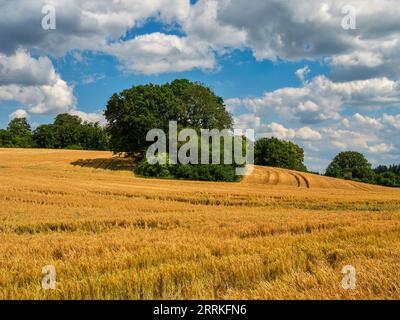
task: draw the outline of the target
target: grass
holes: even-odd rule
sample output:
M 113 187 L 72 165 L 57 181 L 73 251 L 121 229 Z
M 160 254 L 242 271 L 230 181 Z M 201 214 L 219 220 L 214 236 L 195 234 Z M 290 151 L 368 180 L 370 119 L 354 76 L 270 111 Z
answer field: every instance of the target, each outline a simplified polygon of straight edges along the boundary
M 0 299 L 400 299 L 400 190 L 378 187 L 270 168 L 257 168 L 252 176 L 239 183 L 215 183 L 144 179 L 135 177 L 123 163 L 113 167 L 108 152 L 0 149 Z M 351 264 L 357 269 L 357 286 L 355 290 L 345 290 L 341 287 L 342 267 Z M 57 290 L 41 289 L 42 269 L 46 265 L 55 265 L 57 272 Z M 88 159 L 83 166 L 76 163 L 81 159 Z

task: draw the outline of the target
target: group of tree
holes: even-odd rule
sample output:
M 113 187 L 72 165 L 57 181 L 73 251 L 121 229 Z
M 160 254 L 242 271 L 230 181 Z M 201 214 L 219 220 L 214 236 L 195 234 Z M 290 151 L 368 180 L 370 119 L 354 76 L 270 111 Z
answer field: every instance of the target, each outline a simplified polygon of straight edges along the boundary
M 191 128 L 196 130 L 207 129 L 231 129 L 233 124 L 232 117 L 226 109 L 223 99 L 215 95 L 213 91 L 199 83 L 195 83 L 182 79 L 161 85 L 139 85 L 123 91 L 118 94 L 114 94 L 108 102 L 105 112 L 105 116 L 108 122 L 108 131 L 110 135 L 110 149 L 116 153 L 125 152 L 132 156 L 142 158 L 151 142 L 146 142 L 146 136 L 149 131 L 156 128 L 168 133 L 169 121 L 177 121 L 178 129 Z
M 34 143 L 33 140 L 31 128 L 26 119 L 27 118 L 17 118 L 12 120 L 11 120 L 6 130 L 0 128 L 0 147 L 12 147 L 27 148 L 32 147 Z
M 364 155 L 358 152 L 350 151 L 342 152 L 337 155 L 328 167 L 326 171 L 326 176 L 334 177 L 343 179 L 352 180 L 368 183 L 381 185 L 395 187 L 400 187 L 400 165 L 384 166 L 381 165 L 374 169 Z
M 255 142 L 254 159 L 256 165 L 265 166 L 277 167 L 299 171 L 308 171 L 304 163 L 304 150 L 299 146 L 289 141 L 280 140 L 274 137 L 269 138 L 261 138 Z
M 124 153 L 136 160 L 135 171 L 143 176 L 218 181 L 236 181 L 235 169 L 240 165 L 235 163 L 231 165 L 219 164 L 198 164 L 166 163 L 165 165 L 151 164 L 145 159 L 146 150 L 153 142 L 146 141 L 147 133 L 154 128 L 168 132 L 170 121 L 177 121 L 178 131 L 187 128 L 196 130 L 200 134 L 202 129 L 232 130 L 233 120 L 224 103 L 223 99 L 215 94 L 211 89 L 199 83 L 183 79 L 161 85 L 152 84 L 135 86 L 112 96 L 109 100 L 104 114 L 108 123 L 104 129 L 97 123 L 84 122 L 77 116 L 63 113 L 57 116 L 53 124 L 41 125 L 32 131 L 26 118 L 16 118 L 11 121 L 6 130 L 0 130 L 0 147 L 73 149 L 96 150 L 111 150 L 115 153 Z M 342 152 L 336 156 L 324 174 L 328 176 L 390 186 L 400 186 L 400 166 L 379 166 L 375 170 L 361 152 Z M 304 163 L 304 149 L 293 143 L 272 137 L 256 140 L 254 148 L 256 165 L 277 167 L 306 172 L 307 168 Z M 221 143 L 221 156 L 225 152 L 223 143 Z M 243 137 L 243 147 L 248 142 Z
M 400 187 L 400 165 L 393 165 L 387 166 L 381 165 L 374 169 L 374 171 L 376 179 L 376 183 L 382 185 L 396 187 Z
M 358 152 L 350 151 L 346 151 L 338 154 L 329 165 L 325 173 L 326 176 L 355 181 L 394 187 L 400 187 L 400 165 L 394 165 L 388 166 L 380 165 L 374 169 L 364 155 Z M 299 146 L 291 142 L 281 140 L 273 137 L 271 138 L 263 138 L 255 142 L 255 165 L 277 167 L 306 172 L 307 168 L 304 164 L 304 150 Z
M 193 129 L 200 134 L 202 129 L 209 129 L 228 130 L 232 129 L 233 123 L 232 117 L 227 110 L 223 99 L 215 94 L 211 89 L 199 83 L 183 79 L 160 85 L 151 84 L 135 86 L 112 96 L 108 102 L 105 114 L 108 124 L 108 132 L 110 137 L 109 146 L 114 153 L 125 153 L 134 158 L 136 162 L 135 169 L 136 173 L 144 176 L 196 180 L 221 181 L 236 181 L 235 173 L 236 165 L 212 164 L 184 164 L 180 163 L 150 164 L 145 157 L 146 151 L 153 142 L 146 141 L 147 133 L 153 129 L 160 129 L 168 133 L 170 121 L 177 121 L 178 131 L 185 129 Z
M 81 118 L 77 116 L 68 114 L 59 114 L 55 119 L 53 124 L 47 124 L 39 126 L 33 131 L 26 118 L 16 118 L 11 120 L 6 130 L 0 130 L 0 147 L 15 148 L 38 148 L 61 149 L 99 150 L 106 150 L 108 147 L 108 138 L 105 129 L 97 123 L 83 122 Z
M 112 96 L 107 105 L 105 116 L 108 122 L 108 131 L 110 135 L 110 149 L 116 153 L 126 153 L 133 157 L 137 160 L 136 173 L 144 176 L 155 177 L 164 177 L 219 181 L 233 181 L 237 180 L 235 173 L 236 164 L 230 165 L 221 164 L 217 165 L 183 165 L 179 163 L 168 163 L 164 165 L 154 164 L 150 165 L 144 156 L 147 149 L 152 142 L 146 141 L 146 136 L 150 129 L 158 128 L 168 133 L 169 121 L 177 121 L 178 129 L 190 128 L 200 132 L 203 129 L 232 129 L 233 125 L 232 117 L 226 108 L 223 99 L 219 97 L 210 89 L 199 83 L 194 83 L 184 79 L 161 85 L 145 85 L 135 86 Z M 279 167 L 302 171 L 307 171 L 304 161 L 304 150 L 292 142 L 282 141 L 275 138 L 262 138 L 255 143 L 255 164 Z M 246 139 L 243 139 L 243 146 L 245 149 Z M 222 146 L 221 154 L 225 153 Z

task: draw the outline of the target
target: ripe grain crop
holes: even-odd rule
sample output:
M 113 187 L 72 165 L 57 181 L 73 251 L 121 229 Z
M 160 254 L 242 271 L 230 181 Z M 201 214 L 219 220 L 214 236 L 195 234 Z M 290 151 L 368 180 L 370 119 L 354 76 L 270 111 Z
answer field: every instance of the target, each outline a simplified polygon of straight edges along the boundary
M 135 177 L 129 162 L 106 152 L 0 149 L 0 299 L 387 299 L 400 298 L 400 190 L 380 187 L 272 168 L 256 167 L 253 174 L 240 183 L 215 183 L 146 179 Z M 54 265 L 57 271 L 57 290 L 42 290 L 42 267 L 46 265 Z M 342 289 L 342 267 L 350 264 L 357 269 L 356 288 L 351 290 Z

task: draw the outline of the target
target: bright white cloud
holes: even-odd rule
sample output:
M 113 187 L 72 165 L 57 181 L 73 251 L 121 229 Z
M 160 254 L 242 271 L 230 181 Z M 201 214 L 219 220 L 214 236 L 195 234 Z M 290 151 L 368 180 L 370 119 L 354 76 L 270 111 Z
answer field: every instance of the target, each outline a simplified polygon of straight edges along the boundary
M 40 57 L 37 59 L 32 58 L 27 52 L 19 48 L 14 55 L 8 56 L 0 53 L 0 86 L 13 84 L 24 85 L 53 85 L 57 80 L 57 75 L 50 60 L 46 57 Z
M 331 60 L 332 65 L 336 66 L 351 67 L 363 66 L 372 68 L 381 65 L 383 62 L 382 55 L 373 52 L 363 51 L 357 51 L 350 54 L 346 54 L 342 55 L 334 56 Z
M 367 6 L 365 0 L 353 0 L 350 4 L 356 9 L 357 29 L 349 31 L 342 28 L 343 6 L 349 4 L 342 1 L 332 0 L 326 0 L 322 2 L 318 0 L 301 1 L 295 0 L 253 0 L 250 6 L 246 0 L 225 1 L 225 6 L 218 11 L 218 24 L 228 25 L 246 33 L 246 46 L 252 49 L 255 57 L 259 60 L 269 59 L 274 60 L 281 59 L 295 61 L 306 59 L 314 60 L 327 57 L 332 58 L 333 75 L 337 81 L 352 80 L 358 80 L 400 74 L 400 51 L 399 47 L 400 31 L 400 8 L 397 0 L 369 0 Z
M 154 33 L 146 35 L 139 36 L 131 40 L 115 43 L 106 50 L 110 53 L 118 57 L 123 64 L 125 70 L 147 74 L 158 74 L 166 72 L 187 71 L 197 68 L 206 69 L 213 69 L 217 65 L 213 54 L 210 50 L 206 43 L 192 41 L 188 38 L 180 37 L 173 35 L 167 35 L 160 33 Z
M 309 127 L 304 127 L 297 130 L 296 129 L 295 136 L 296 138 L 304 140 L 321 140 L 322 138 L 321 134 L 317 131 L 312 129 Z
M 383 107 L 389 105 L 400 105 L 400 87 L 398 82 L 383 78 L 337 83 L 335 83 L 323 76 L 318 76 L 307 82 L 301 88 L 282 88 L 272 92 L 265 93 L 262 97 L 256 98 L 234 99 L 228 100 L 228 104 L 235 107 L 242 106 L 262 117 L 274 113 L 284 117 L 289 120 L 298 120 L 303 123 L 316 123 L 331 120 L 336 120 L 340 119 L 340 112 L 347 108 L 356 107 Z
M 287 140 L 292 140 L 301 145 L 306 151 L 306 160 L 314 170 L 321 170 L 340 151 L 352 150 L 364 153 L 373 164 L 386 163 L 397 163 L 400 158 L 399 154 L 400 146 L 400 114 L 379 113 L 395 106 L 400 106 L 400 101 L 397 83 L 386 79 L 377 79 L 340 83 L 334 83 L 324 77 L 306 82 L 302 88 L 283 88 L 266 94 L 259 98 L 231 99 L 227 101 L 231 109 L 236 110 L 246 109 L 250 112 L 237 117 L 236 125 L 243 127 L 248 126 L 256 129 L 257 137 L 272 136 Z M 307 114 L 321 120 L 311 122 L 306 126 L 301 127 L 301 123 L 307 121 Z M 327 110 L 335 112 L 337 116 L 323 119 L 320 114 L 327 114 Z M 353 115 L 342 117 L 343 112 L 351 113 L 354 108 Z M 320 163 L 309 160 L 320 158 Z M 263 125 L 266 121 L 270 125 Z M 370 115 L 365 113 L 375 113 Z
M 10 120 L 17 118 L 28 118 L 28 114 L 25 110 L 21 109 L 19 109 L 9 115 Z
M 18 102 L 27 107 L 31 113 L 42 114 L 46 114 L 66 111 L 75 105 L 75 98 L 73 94 L 73 90 L 56 72 L 50 60 L 45 57 L 33 58 L 25 51 L 19 50 L 12 56 L 0 55 L 0 75 L 2 80 L 0 82 L 0 100 L 13 100 Z
M 259 132 L 263 127 L 263 126 L 261 122 L 261 118 L 256 116 L 254 113 L 248 113 L 235 117 L 234 118 L 234 124 L 235 128 L 244 130 L 249 129 L 253 129 L 255 132 L 259 133 Z
M 321 129 L 326 141 L 329 141 L 335 146 L 343 151 L 347 150 L 364 151 L 368 150 L 369 144 L 376 143 L 378 139 L 373 132 L 367 133 L 356 131 L 337 128 L 332 127 L 332 128 Z
M 364 153 L 373 164 L 380 164 L 385 163 L 398 162 L 399 157 L 398 152 L 400 145 L 400 140 L 398 140 L 399 132 L 394 132 L 390 127 L 386 126 L 383 117 L 375 118 L 357 113 L 353 116 L 321 129 L 322 138 L 320 146 L 322 153 L 335 155 L 338 151 L 346 151 L 350 150 Z
M 223 0 L 221 1 L 211 0 L 209 1 L 199 1 L 194 5 L 191 8 L 189 16 L 184 21 L 182 27 L 185 33 L 197 40 L 202 42 L 206 41 L 212 48 L 223 52 L 226 48 L 245 48 L 247 33 L 241 28 L 237 28 L 229 24 L 222 23 L 219 18 L 219 14 L 232 5 L 231 1 Z
M 287 128 L 281 124 L 273 122 L 268 125 L 262 123 L 262 118 L 257 116 L 253 113 L 248 113 L 235 117 L 235 128 L 240 129 L 253 129 L 255 132 L 257 137 L 270 136 L 274 136 L 281 139 L 288 140 L 309 140 L 309 141 L 322 139 L 322 135 L 318 131 L 313 129 L 309 127 L 302 127 L 298 129 Z
M 116 1 L 102 0 L 90 0 L 86 1 L 72 0 L 42 0 L 32 1 L 18 0 L 12 1 L 0 0 L 0 51 L 11 53 L 21 46 L 37 48 L 49 53 L 61 56 L 74 49 L 81 50 L 101 50 L 111 41 L 115 41 L 125 34 L 130 29 L 142 25 L 148 18 L 153 17 L 165 23 L 181 22 L 189 16 L 190 4 L 189 0 L 150 0 L 146 1 L 136 0 L 120 0 Z M 56 8 L 57 20 L 57 27 L 56 32 L 49 32 L 42 29 L 40 21 L 41 15 L 41 10 L 44 5 L 52 5 Z
M 258 60 L 270 59 L 299 60 L 307 59 L 315 60 L 327 57 L 333 69 L 332 77 L 338 81 L 398 76 L 400 72 L 400 13 L 398 0 L 370 0 L 366 6 L 364 0 L 354 0 L 350 3 L 356 10 L 358 27 L 355 31 L 344 30 L 341 25 L 343 17 L 342 8 L 346 3 L 334 0 L 321 1 L 317 0 L 304 1 L 292 0 L 253 0 L 250 6 L 247 0 L 200 0 L 193 4 L 188 0 L 120 0 L 116 1 L 102 0 L 46 0 L 30 1 L 18 0 L 12 1 L 0 0 L 0 51 L 9 55 L 13 53 L 19 48 L 33 49 L 59 56 L 74 50 L 91 50 L 112 53 L 123 61 L 127 60 L 128 45 L 117 50 L 109 50 L 109 45 L 124 39 L 128 31 L 141 26 L 151 18 L 176 29 L 182 33 L 181 42 L 185 42 L 188 37 L 192 50 L 200 50 L 194 57 L 204 56 L 205 48 L 221 54 L 233 49 L 250 48 Z M 58 21 L 56 32 L 48 32 L 40 28 L 40 14 L 43 4 L 55 5 Z M 160 45 L 160 36 L 149 39 L 155 46 Z M 199 63 L 185 63 L 185 67 L 199 68 Z M 154 63 L 159 63 L 160 55 L 152 53 Z M 175 41 L 168 39 L 172 49 L 176 48 Z M 187 60 L 187 53 L 184 49 L 182 59 Z M 172 70 L 162 65 L 166 73 Z M 205 65 L 208 69 L 213 56 Z M 131 72 L 132 62 L 126 64 Z M 144 40 L 136 39 L 132 45 Z M 200 47 L 192 46 L 196 43 L 201 43 Z M 184 68 L 179 65 L 177 71 Z M 136 65 L 132 71 L 138 70 Z
M 304 68 L 298 69 L 295 73 L 298 78 L 302 81 L 304 81 L 305 78 L 310 72 L 309 66 L 305 66 Z
M 281 139 L 288 140 L 296 139 L 305 140 L 319 140 L 323 137 L 321 135 L 318 131 L 312 129 L 309 127 L 303 127 L 299 129 L 294 129 L 286 128 L 282 125 L 274 122 L 267 126 L 267 128 L 270 129 L 270 135 L 274 136 Z
M 99 123 L 101 125 L 105 125 L 106 123 L 105 117 L 104 116 L 102 112 L 99 112 L 89 113 L 77 110 L 72 110 L 68 113 L 79 117 L 84 121 L 87 122 L 95 123 Z
M 357 124 L 366 126 L 370 129 L 382 129 L 383 127 L 383 125 L 380 120 L 377 119 L 372 117 L 364 116 L 358 113 L 356 113 L 352 118 L 352 120 L 354 121 L 350 122 L 354 124 L 354 122 Z
M 375 153 L 387 153 L 393 150 L 394 149 L 393 145 L 384 143 L 382 143 L 377 145 L 368 147 L 369 152 L 374 154 Z
M 388 125 L 394 128 L 395 129 L 400 129 L 400 115 L 394 115 L 396 116 L 385 114 L 383 114 L 382 118 L 382 122 L 386 125 Z

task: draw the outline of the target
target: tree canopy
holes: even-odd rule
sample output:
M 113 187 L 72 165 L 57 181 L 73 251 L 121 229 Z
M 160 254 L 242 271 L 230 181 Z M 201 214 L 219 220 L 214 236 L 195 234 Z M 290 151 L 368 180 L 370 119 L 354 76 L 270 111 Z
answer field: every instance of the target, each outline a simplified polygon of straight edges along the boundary
M 217 96 L 208 88 L 198 83 L 194 83 L 187 80 L 176 80 L 171 83 L 160 85 L 152 85 L 154 84 L 136 86 L 113 95 L 108 102 L 105 114 L 108 124 L 108 130 L 110 137 L 110 148 L 115 152 L 126 152 L 131 155 L 139 155 L 144 153 L 149 144 L 146 140 L 147 133 L 152 129 L 161 129 L 168 133 L 169 121 L 177 121 L 179 128 L 208 129 L 230 129 L 233 123 L 232 118 L 226 109 L 222 98 Z
M 75 149 L 98 150 L 106 150 L 108 141 L 105 130 L 97 123 L 93 123 L 83 122 L 79 117 L 68 114 L 60 114 L 55 119 L 53 124 L 40 125 L 32 132 L 31 128 L 26 118 L 18 118 L 11 120 L 6 130 L 0 130 L 0 147 L 29 148 L 39 147 L 40 148 Z
M 284 141 L 273 137 L 271 138 L 263 138 L 256 141 L 255 146 L 255 165 L 277 167 L 300 171 L 308 171 L 304 163 L 304 150 L 299 146 L 289 141 Z
M 31 128 L 26 118 L 16 118 L 11 120 L 7 128 L 9 141 L 5 143 L 11 146 L 22 148 L 30 147 L 33 144 Z
M 350 151 L 342 152 L 337 155 L 327 168 L 326 173 L 327 176 L 346 179 L 355 179 L 365 181 L 370 181 L 373 177 L 374 172 L 373 172 L 371 164 L 367 160 L 364 155 L 358 152 Z
M 53 124 L 50 124 L 46 125 L 42 125 L 36 128 L 36 129 L 33 134 L 33 138 L 36 143 L 37 147 L 42 148 L 56 148 L 58 144 L 57 137 L 54 125 Z
M 376 179 L 376 183 L 381 185 L 388 186 L 396 187 L 400 187 L 400 165 L 392 165 L 388 166 L 384 165 L 379 165 L 374 171 Z

